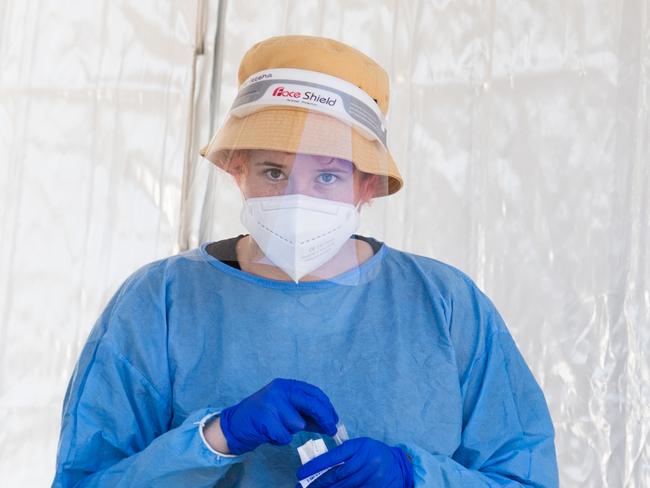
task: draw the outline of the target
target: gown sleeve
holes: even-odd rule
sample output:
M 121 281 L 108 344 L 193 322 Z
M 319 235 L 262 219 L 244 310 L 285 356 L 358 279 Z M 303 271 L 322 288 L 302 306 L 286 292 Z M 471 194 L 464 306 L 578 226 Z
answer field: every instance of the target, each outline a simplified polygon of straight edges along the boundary
M 490 301 L 470 282 L 467 287 L 452 300 L 450 325 L 452 340 L 456 345 L 460 389 L 463 401 L 462 432 L 458 449 L 450 456 L 428 451 L 417 445 L 401 445 L 411 456 L 414 467 L 415 486 L 448 488 L 473 487 L 535 487 L 554 488 L 559 486 L 554 441 L 554 429 L 544 396 L 500 316 Z
M 140 272 L 131 277 L 114 296 L 95 325 L 82 351 L 67 389 L 63 405 L 62 422 L 53 487 L 176 487 L 180 486 L 211 487 L 220 479 L 226 477 L 230 466 L 241 461 L 241 456 L 220 455 L 209 448 L 199 430 L 208 417 L 218 413 L 220 409 L 207 406 L 190 413 L 177 427 L 169 429 L 172 422 L 171 390 L 166 351 L 165 305 L 151 272 Z

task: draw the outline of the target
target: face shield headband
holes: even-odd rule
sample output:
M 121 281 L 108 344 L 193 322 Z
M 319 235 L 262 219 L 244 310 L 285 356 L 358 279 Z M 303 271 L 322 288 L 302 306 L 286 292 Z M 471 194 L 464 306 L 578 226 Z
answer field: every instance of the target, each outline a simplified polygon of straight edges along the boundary
M 357 128 L 362 135 L 370 140 L 378 140 L 386 149 L 386 132 L 385 119 L 376 103 L 364 90 L 342 79 L 322 73 L 308 70 L 285 68 L 278 68 L 264 70 L 251 75 L 241 86 L 229 113 L 239 118 L 268 107 L 296 107 L 320 112 L 348 123 Z

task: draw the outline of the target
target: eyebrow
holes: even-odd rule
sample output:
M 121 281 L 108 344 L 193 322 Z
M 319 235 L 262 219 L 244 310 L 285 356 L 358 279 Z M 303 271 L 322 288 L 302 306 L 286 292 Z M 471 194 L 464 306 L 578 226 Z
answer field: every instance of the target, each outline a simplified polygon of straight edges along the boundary
M 351 168 L 331 168 L 327 167 L 325 168 L 318 168 L 317 171 L 323 173 L 334 173 L 351 174 L 352 172 Z
M 331 158 L 333 159 L 322 165 L 318 168 L 319 171 L 330 172 L 353 173 L 353 163 L 346 161 L 342 161 L 335 158 Z
M 277 168 L 282 169 L 286 168 L 286 165 L 283 165 L 283 164 L 270 161 L 262 161 L 254 163 L 254 166 L 264 166 Z
M 333 158 L 329 161 L 318 165 L 315 171 L 323 172 L 344 173 L 348 174 L 353 172 L 353 163 L 344 160 L 340 160 Z M 253 163 L 254 167 L 269 167 L 281 169 L 286 169 L 288 165 L 266 160 Z

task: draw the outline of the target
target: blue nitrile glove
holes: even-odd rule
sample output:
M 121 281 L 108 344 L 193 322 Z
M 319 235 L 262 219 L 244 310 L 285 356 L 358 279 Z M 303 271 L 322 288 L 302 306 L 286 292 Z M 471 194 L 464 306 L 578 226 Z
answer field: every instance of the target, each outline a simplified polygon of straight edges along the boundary
M 253 450 L 264 442 L 276 445 L 285 445 L 291 442 L 293 434 L 305 430 L 333 436 L 336 432 L 338 416 L 330 400 L 320 388 L 302 381 L 276 378 L 260 390 L 233 406 L 224 409 L 220 415 L 221 428 L 227 443 L 229 451 L 234 454 L 241 454 Z
M 357 487 L 376 488 L 412 488 L 414 484 L 413 475 L 413 467 L 405 452 L 400 448 L 390 446 L 382 442 L 365 437 L 349 440 L 331 450 L 313 459 L 302 466 L 297 472 L 297 480 L 302 480 L 322 470 L 340 463 L 345 463 L 331 469 L 309 484 L 309 488 L 353 488 Z M 300 488 L 300 482 L 295 487 Z

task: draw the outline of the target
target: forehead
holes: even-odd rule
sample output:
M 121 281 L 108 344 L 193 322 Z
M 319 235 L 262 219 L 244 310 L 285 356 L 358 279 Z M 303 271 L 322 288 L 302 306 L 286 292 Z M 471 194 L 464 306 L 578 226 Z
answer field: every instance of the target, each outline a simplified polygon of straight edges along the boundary
M 307 167 L 333 169 L 351 171 L 355 170 L 354 164 L 348 160 L 326 156 L 301 153 L 296 153 L 268 150 L 249 150 L 248 159 L 250 164 L 263 163 L 268 162 L 292 168 L 294 164 L 298 164 L 302 167 Z

